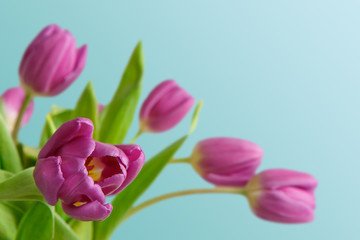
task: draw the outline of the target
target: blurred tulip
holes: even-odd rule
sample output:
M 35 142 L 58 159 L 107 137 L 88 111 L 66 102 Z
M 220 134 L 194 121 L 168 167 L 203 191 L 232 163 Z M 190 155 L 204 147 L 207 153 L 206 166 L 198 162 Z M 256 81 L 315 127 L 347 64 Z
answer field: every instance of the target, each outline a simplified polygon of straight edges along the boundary
M 317 180 L 309 174 L 295 171 L 282 169 L 270 169 L 262 172 L 253 177 L 248 183 L 245 190 L 248 200 L 254 214 L 263 219 L 276 222 L 285 223 L 303 223 L 312 221 L 314 217 L 315 201 L 314 191 L 317 186 Z
M 241 187 L 247 184 L 250 178 L 254 176 L 256 170 L 260 164 L 263 154 L 262 149 L 257 145 L 249 141 L 235 138 L 230 138 L 221 137 L 217 138 L 211 138 L 200 141 L 194 148 L 193 152 L 189 159 L 189 161 L 200 176 L 207 181 L 218 186 Z
M 7 126 L 9 130 L 9 132 L 12 132 L 14 128 L 15 124 L 23 102 L 25 97 L 25 93 L 24 90 L 20 87 L 14 87 L 16 88 L 11 88 L 4 92 L 2 96 L 0 98 L 3 102 L 4 111 L 4 115 Z M 29 121 L 33 112 L 34 108 L 34 101 L 32 100 L 28 105 L 22 118 L 21 125 L 22 126 L 26 125 Z
M 170 129 L 180 122 L 191 108 L 195 100 L 191 95 L 190 95 L 173 80 L 166 80 L 161 83 L 154 88 L 144 102 L 141 108 L 140 113 L 140 128 L 142 132 L 162 132 Z
M 112 204 L 105 204 L 105 196 L 118 193 L 128 185 L 134 179 L 141 169 L 145 161 L 145 157 L 140 147 L 136 145 L 120 145 L 116 146 L 98 142 L 92 139 L 93 129 L 93 124 L 89 119 L 81 118 L 77 118 L 64 123 L 53 135 L 48 141 L 40 152 L 39 156 L 34 172 L 34 176 L 35 182 L 47 201 L 51 205 L 55 205 L 60 198 L 64 211 L 71 217 L 83 221 L 101 221 L 108 217 L 112 210 Z
M 35 38 L 27 48 L 22 58 L 19 69 L 20 81 L 26 91 L 33 95 L 52 96 L 59 94 L 67 88 L 80 74 L 85 66 L 87 50 L 86 44 L 77 50 L 75 39 L 71 33 L 54 24 L 52 24 L 44 28 Z

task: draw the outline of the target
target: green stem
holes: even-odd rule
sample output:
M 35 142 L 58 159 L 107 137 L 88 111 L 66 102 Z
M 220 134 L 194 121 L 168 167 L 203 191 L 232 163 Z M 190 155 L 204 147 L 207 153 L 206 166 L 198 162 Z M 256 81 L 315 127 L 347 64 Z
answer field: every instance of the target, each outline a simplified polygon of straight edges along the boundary
M 189 158 L 184 158 L 174 159 L 174 158 L 170 160 L 169 163 L 169 164 L 182 163 L 189 163 Z
M 143 131 L 140 129 L 134 137 L 133 137 L 129 143 L 132 144 L 133 144 L 140 135 L 142 135 Z
M 171 193 L 159 196 L 144 202 L 132 208 L 125 216 L 122 221 L 123 222 L 125 221 L 133 215 L 141 210 L 150 206 L 154 204 L 171 198 L 189 195 L 198 194 L 210 194 L 217 193 L 238 194 L 243 194 L 245 189 L 241 188 L 221 187 L 215 187 L 217 188 L 209 189 L 199 189 L 187 190 L 176 192 Z
M 32 98 L 32 96 L 28 93 L 26 93 L 25 97 L 22 104 L 18 115 L 16 121 L 12 134 L 13 140 L 15 143 L 16 144 L 17 144 L 18 138 L 18 133 L 20 129 L 22 119 L 27 107 L 30 102 Z

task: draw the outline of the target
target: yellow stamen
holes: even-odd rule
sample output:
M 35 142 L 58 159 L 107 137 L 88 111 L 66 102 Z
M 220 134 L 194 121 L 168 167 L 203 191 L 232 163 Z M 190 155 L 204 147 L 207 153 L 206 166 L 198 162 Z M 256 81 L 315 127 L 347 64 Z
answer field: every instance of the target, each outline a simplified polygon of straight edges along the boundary
M 87 203 L 85 202 L 75 202 L 73 205 L 77 207 L 79 207 Z

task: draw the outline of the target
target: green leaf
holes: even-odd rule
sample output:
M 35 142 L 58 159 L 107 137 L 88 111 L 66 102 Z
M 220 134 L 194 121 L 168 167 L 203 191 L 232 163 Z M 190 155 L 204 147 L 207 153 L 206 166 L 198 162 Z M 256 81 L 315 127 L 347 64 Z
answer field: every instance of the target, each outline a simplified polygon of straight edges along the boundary
M 17 231 L 16 240 L 26 240 L 30 239 L 43 240 L 50 240 L 53 236 L 54 219 L 52 211 L 48 205 L 42 202 L 36 202 L 33 207 L 28 210 L 22 218 Z
M 108 239 L 112 233 L 117 227 L 121 222 L 122 219 L 130 209 L 138 198 L 143 194 L 156 178 L 162 170 L 171 159 L 187 138 L 188 134 L 175 142 L 162 151 L 147 162 L 139 174 L 131 184 L 116 196 L 112 202 L 113 206 L 113 210 L 111 215 L 104 221 L 95 223 L 95 240 Z
M 5 202 L 0 202 L 0 239 L 5 240 L 12 240 L 16 237 L 15 236 L 17 230 L 17 227 L 23 214 L 23 212 L 17 208 L 8 204 Z
M 51 115 L 47 113 L 45 123 L 40 139 L 40 144 L 39 142 L 40 147 L 43 147 L 46 143 L 48 140 L 56 130 L 56 127 Z
M 88 222 L 80 221 L 73 219 L 72 219 L 69 224 L 70 226 L 80 239 L 85 240 L 92 240 L 93 232 L 93 222 L 89 221 Z
M 67 222 L 71 219 L 63 210 L 62 206 L 61 201 L 60 202 L 59 200 L 55 206 L 55 210 L 58 215 L 63 219 L 64 219 L 65 222 Z
M 35 184 L 33 174 L 34 167 L 24 170 L 7 179 L 0 183 L 0 200 L 44 200 L 42 195 Z
M 140 41 L 135 48 L 124 72 L 119 86 L 111 101 L 103 111 L 100 120 L 100 126 L 99 139 L 101 142 L 105 142 L 113 144 L 120 144 L 124 139 L 131 124 L 141 92 L 143 71 L 144 71 L 144 59 L 142 49 L 142 44 Z
M 22 168 L 21 162 L 16 146 L 13 141 L 7 127 L 6 123 L 3 118 L 4 117 L 0 116 L 0 166 L 1 168 L 9 171 L 14 173 L 20 171 Z
M 191 125 L 189 133 L 189 135 L 193 133 L 193 132 L 196 128 L 198 123 L 199 114 L 203 104 L 203 103 L 202 99 L 197 105 L 194 111 L 192 118 Z
M 98 121 L 98 103 L 96 98 L 94 89 L 91 81 L 89 81 L 78 101 L 75 108 L 73 112 L 72 118 L 82 117 L 90 119 L 93 122 L 96 131 L 96 128 Z M 95 140 L 96 138 L 96 132 L 95 130 L 94 135 Z
M 55 213 L 55 232 L 54 239 L 52 240 L 80 240 L 80 239 L 70 227 L 59 215 Z
M 0 183 L 5 180 L 9 178 L 14 175 L 13 173 L 3 170 L 0 169 Z

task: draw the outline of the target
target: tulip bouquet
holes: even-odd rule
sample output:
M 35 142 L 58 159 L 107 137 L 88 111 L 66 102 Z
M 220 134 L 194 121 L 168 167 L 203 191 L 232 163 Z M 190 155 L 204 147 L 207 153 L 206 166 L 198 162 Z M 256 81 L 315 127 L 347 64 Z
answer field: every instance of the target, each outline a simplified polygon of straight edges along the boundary
M 247 197 L 251 209 L 257 217 L 267 220 L 282 223 L 305 223 L 313 220 L 315 205 L 314 191 L 317 184 L 316 179 L 309 174 L 285 169 L 271 169 L 255 174 L 262 160 L 262 149 L 254 143 L 246 140 L 224 137 L 205 139 L 197 144 L 188 158 L 175 159 L 174 155 L 195 129 L 202 102 L 198 103 L 194 111 L 189 132 L 145 162 L 145 155 L 140 146 L 134 144 L 139 136 L 144 133 L 158 133 L 169 130 L 179 123 L 191 109 L 195 101 L 193 97 L 173 80 L 166 80 L 157 85 L 142 104 L 139 116 L 139 131 L 129 144 L 123 143 L 134 116 L 141 90 L 144 65 L 141 41 L 135 48 L 123 74 L 121 81 L 110 103 L 105 106 L 98 103 L 91 82 L 85 87 L 73 110 L 57 106 L 53 106 L 47 115 L 38 146 L 28 146 L 18 141 L 18 131 L 30 120 L 34 107 L 33 97 L 50 97 L 61 93 L 80 75 L 86 63 L 87 45 L 77 48 L 72 34 L 56 25 L 49 25 L 38 34 L 25 51 L 19 67 L 20 86 L 6 90 L 0 99 L 0 239 L 73 239 L 98 240 L 109 239 L 116 228 L 135 213 L 158 202 L 176 197 L 194 194 L 215 193 L 237 194 Z M 137 201 L 167 165 L 177 163 L 190 164 L 201 177 L 216 187 L 203 189 L 194 189 L 170 193 L 139 203 Z M 105 197 L 114 195 L 111 202 Z

